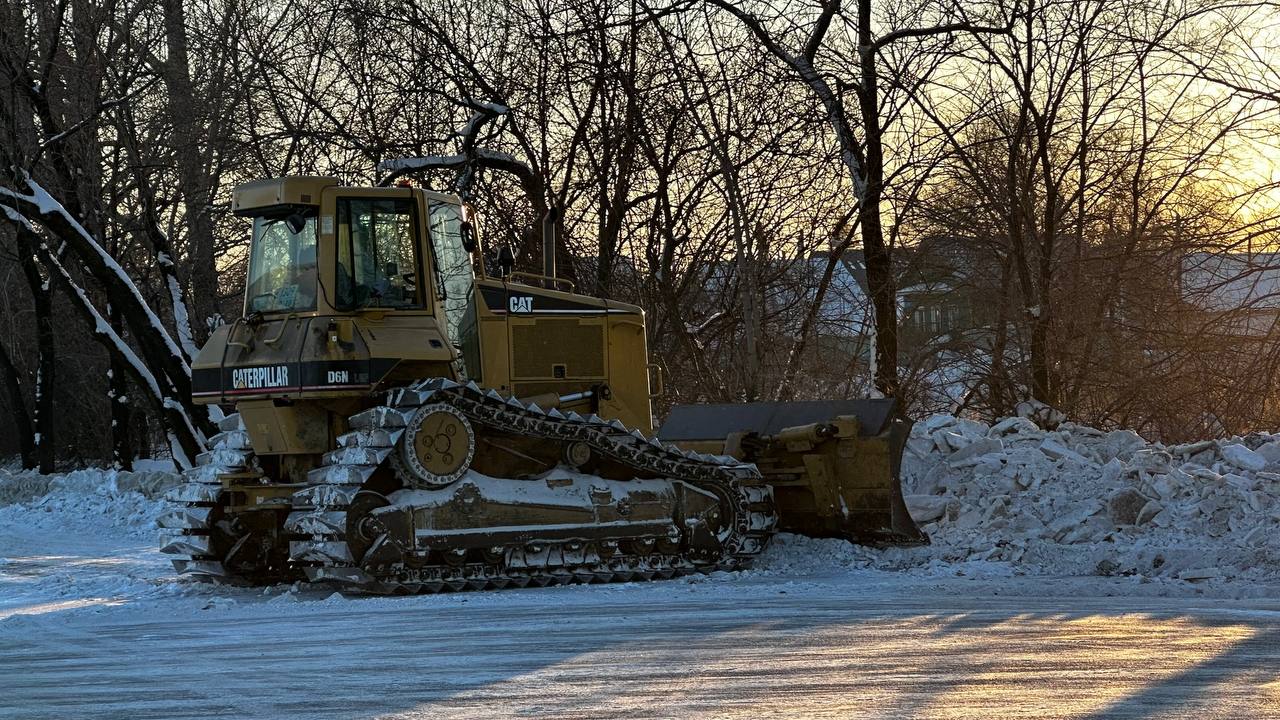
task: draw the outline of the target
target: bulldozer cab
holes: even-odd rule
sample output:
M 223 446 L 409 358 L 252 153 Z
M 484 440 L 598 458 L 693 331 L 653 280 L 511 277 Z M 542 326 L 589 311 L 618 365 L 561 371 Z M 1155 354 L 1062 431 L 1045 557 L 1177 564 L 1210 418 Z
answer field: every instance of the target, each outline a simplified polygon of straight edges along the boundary
M 474 341 L 474 313 L 468 313 L 475 276 L 473 261 L 476 239 L 466 219 L 468 210 L 457 197 L 411 188 L 345 188 L 328 178 L 291 178 L 241 186 L 236 193 L 236 212 L 254 219 L 243 315 L 267 317 L 280 314 L 354 315 L 423 314 L 438 317 L 441 334 L 456 348 Z M 464 365 L 468 352 L 457 359 Z

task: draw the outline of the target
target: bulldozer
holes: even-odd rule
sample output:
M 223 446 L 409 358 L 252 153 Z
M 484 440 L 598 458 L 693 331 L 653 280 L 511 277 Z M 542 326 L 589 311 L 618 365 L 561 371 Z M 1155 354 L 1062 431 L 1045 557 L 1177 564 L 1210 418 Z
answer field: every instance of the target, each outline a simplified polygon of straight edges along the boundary
M 663 391 L 663 370 L 648 358 L 644 311 L 636 305 L 580 294 L 554 270 L 555 224 L 544 223 L 542 273 L 517 271 L 510 247 L 482 248 L 472 208 L 458 197 L 415 186 L 349 187 L 330 177 L 294 176 L 248 183 L 233 190 L 232 212 L 252 222 L 242 318 L 216 328 L 191 365 L 194 401 L 233 409 L 167 500 L 172 504 L 160 519 L 162 552 L 172 554 L 177 571 L 229 583 L 326 582 L 357 593 L 407 593 L 649 579 L 747 567 L 778 530 L 877 544 L 925 542 L 904 506 L 897 474 L 909 425 L 887 400 L 676 406 L 655 434 L 651 404 Z

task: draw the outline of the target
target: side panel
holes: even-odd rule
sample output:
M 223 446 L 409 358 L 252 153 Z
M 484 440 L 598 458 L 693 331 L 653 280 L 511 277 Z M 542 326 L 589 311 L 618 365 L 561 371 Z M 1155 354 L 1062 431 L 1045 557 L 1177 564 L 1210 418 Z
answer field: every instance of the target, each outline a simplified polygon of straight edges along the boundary
M 306 403 L 283 406 L 277 406 L 272 400 L 243 401 L 237 405 L 249 436 L 254 452 L 260 456 L 282 454 L 321 454 L 331 449 L 328 411 L 316 403 Z
M 597 298 L 498 280 L 479 280 L 476 297 L 482 338 L 484 385 L 525 398 L 576 393 L 608 386 L 607 392 L 563 409 L 595 413 L 649 433 L 652 428 L 643 312 L 637 307 Z
M 382 383 L 416 378 L 418 374 L 402 378 L 403 372 L 420 373 L 429 366 L 434 374 L 450 375 L 449 364 L 454 355 L 439 332 L 434 317 L 424 314 L 361 313 L 355 317 L 292 317 L 266 320 L 256 326 L 243 322 L 217 330 L 193 364 L 193 396 L 204 403 L 272 398 L 294 400 L 325 398 L 370 392 Z

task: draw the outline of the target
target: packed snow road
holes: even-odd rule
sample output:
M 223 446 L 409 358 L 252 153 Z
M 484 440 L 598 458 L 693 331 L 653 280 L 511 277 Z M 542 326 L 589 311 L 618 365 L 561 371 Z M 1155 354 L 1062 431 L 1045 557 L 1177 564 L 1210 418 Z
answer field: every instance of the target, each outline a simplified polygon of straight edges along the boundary
M 127 613 L 44 626 L 37 632 L 0 638 L 0 672 L 8 683 L 6 717 L 188 717 L 601 717 L 950 717 L 1227 718 L 1280 716 L 1280 615 L 1265 611 L 1224 611 L 1199 604 L 951 598 L 926 602 L 881 591 L 867 601 L 825 593 L 775 597 L 759 588 L 680 598 L 668 593 L 525 591 L 499 602 L 447 598 L 379 608 L 345 601 L 278 618 L 265 606 L 234 614 Z
M 838 558 L 830 543 L 785 539 L 757 572 L 663 582 L 399 598 L 345 598 L 317 590 L 215 588 L 175 580 L 147 542 L 133 532 L 83 534 L 45 517 L 27 524 L 10 513 L 0 523 L 0 718 L 163 718 L 208 717 L 298 718 L 601 717 L 887 717 L 1280 718 L 1280 601 L 1233 598 L 1231 586 L 1214 587 L 1215 596 L 1140 597 L 1165 587 L 1128 578 L 1010 578 L 886 572 L 816 558 L 824 549 Z M 775 567 L 794 556 L 795 571 Z

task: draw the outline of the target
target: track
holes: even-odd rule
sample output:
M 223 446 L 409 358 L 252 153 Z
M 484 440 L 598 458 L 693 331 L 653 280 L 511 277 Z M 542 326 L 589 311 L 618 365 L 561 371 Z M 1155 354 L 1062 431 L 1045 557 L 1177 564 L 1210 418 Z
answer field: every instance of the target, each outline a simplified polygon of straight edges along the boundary
M 351 417 L 351 431 L 339 438 L 339 448 L 326 454 L 322 466 L 309 474 L 310 487 L 298 492 L 286 528 L 296 539 L 290 543 L 290 559 L 314 581 L 333 581 L 347 588 L 376 593 L 413 593 L 577 583 L 662 579 L 691 573 L 743 568 L 765 547 L 776 523 L 770 488 L 762 483 L 755 467 L 730 458 L 687 453 L 625 428 L 620 422 L 538 408 L 478 387 L 436 378 L 388 393 L 388 402 Z M 694 550 L 685 540 L 672 546 L 664 536 L 620 542 L 577 538 L 554 540 L 537 536 L 537 525 L 529 529 L 530 538 L 497 546 L 486 552 L 424 557 L 413 566 L 375 567 L 353 556 L 350 534 L 356 531 L 349 511 L 363 501 L 362 490 L 377 471 L 393 469 L 396 446 L 413 414 L 426 403 L 444 403 L 464 414 L 474 426 L 562 443 L 584 443 L 598 456 L 627 467 L 637 477 L 664 478 L 715 493 L 729 518 L 721 524 L 716 551 Z M 501 483 L 529 482 L 511 479 Z
M 166 495 L 166 500 L 173 504 L 173 509 L 158 518 L 161 529 L 161 552 L 175 556 L 174 565 L 179 572 L 210 578 L 232 579 L 234 573 L 224 567 L 224 556 L 213 537 L 220 518 L 218 508 L 222 489 L 221 476 L 252 471 L 255 465 L 254 455 L 240 415 L 236 413 L 227 416 L 219 422 L 219 434 L 209 440 L 209 450 L 196 457 L 196 466 L 184 473 L 186 483 L 175 488 Z

